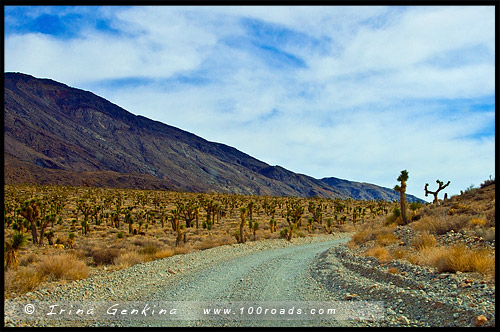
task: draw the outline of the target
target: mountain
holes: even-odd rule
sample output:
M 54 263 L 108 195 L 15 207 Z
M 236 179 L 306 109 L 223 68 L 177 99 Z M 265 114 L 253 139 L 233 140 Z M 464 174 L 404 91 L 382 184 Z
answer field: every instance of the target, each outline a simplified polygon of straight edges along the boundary
M 6 184 L 26 183 L 99 186 L 111 187 L 230 193 L 251 195 L 292 196 L 308 197 L 312 196 L 363 199 L 398 199 L 398 194 L 393 190 L 369 184 L 363 184 L 332 178 L 319 180 L 306 175 L 294 173 L 279 166 L 271 166 L 227 145 L 208 141 L 193 134 L 157 121 L 131 114 L 122 108 L 90 92 L 77 89 L 49 79 L 41 79 L 19 73 L 4 73 L 4 178 Z M 408 200 L 418 199 L 408 194 Z

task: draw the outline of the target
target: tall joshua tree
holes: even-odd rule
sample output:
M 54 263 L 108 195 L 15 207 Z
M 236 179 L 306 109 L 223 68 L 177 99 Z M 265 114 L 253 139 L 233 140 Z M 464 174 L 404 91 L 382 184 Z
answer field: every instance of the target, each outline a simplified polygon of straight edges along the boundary
M 405 196 L 406 188 L 406 182 L 409 178 L 408 171 L 404 169 L 396 180 L 401 182 L 401 185 L 395 185 L 394 190 L 400 193 L 400 202 L 401 216 L 403 224 L 408 224 L 408 221 L 406 215 L 406 194 Z
M 427 198 L 428 194 L 433 194 L 434 197 L 433 204 L 438 204 L 438 196 L 437 198 L 439 191 L 440 191 L 445 188 L 450 184 L 450 181 L 449 181 L 444 185 L 443 186 L 443 182 L 438 179 L 437 181 L 436 179 L 436 183 L 438 183 L 439 188 L 435 191 L 431 191 L 427 189 L 429 184 L 427 182 L 424 189 L 425 191 L 425 195 Z

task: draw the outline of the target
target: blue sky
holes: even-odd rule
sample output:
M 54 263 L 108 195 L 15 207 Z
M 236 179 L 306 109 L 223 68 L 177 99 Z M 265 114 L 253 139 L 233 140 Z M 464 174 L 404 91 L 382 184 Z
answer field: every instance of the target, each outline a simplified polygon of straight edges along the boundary
M 37 77 L 50 78 L 72 86 L 91 91 L 134 113 L 181 128 L 209 140 L 228 144 L 265 162 L 318 178 L 334 176 L 339 178 L 393 187 L 401 170 L 409 170 L 408 193 L 424 198 L 425 182 L 433 189 L 436 179 L 451 183 L 447 190 L 449 195 L 457 194 L 472 184 L 476 186 L 495 174 L 495 63 L 494 6 L 486 6 L 352 6 L 203 7 L 153 6 L 113 7 L 5 6 L 5 71 L 23 72 Z

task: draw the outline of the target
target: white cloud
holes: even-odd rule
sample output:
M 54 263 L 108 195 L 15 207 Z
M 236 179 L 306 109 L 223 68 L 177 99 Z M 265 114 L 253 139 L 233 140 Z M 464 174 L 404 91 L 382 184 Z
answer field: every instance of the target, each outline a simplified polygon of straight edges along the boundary
M 423 183 L 452 180 L 448 193 L 455 194 L 473 183 L 477 185 L 494 173 L 494 142 L 492 134 L 479 139 L 478 134 L 494 120 L 494 109 L 473 111 L 467 100 L 478 100 L 495 95 L 494 30 L 494 7 L 336 7 L 138 7 L 114 8 L 103 7 L 99 12 L 119 34 L 87 27 L 75 38 L 63 39 L 35 33 L 7 34 L 5 38 L 5 71 L 22 71 L 36 76 L 52 78 L 74 86 L 90 90 L 131 111 L 194 133 L 206 139 L 231 145 L 266 162 L 319 178 L 331 176 L 393 187 L 401 170 L 406 168 L 411 173 L 407 192 L 423 197 Z M 275 29 L 259 37 L 241 23 L 250 18 L 254 29 Z M 128 78 L 146 78 L 133 85 L 104 84 L 121 78 L 125 84 Z M 271 43 L 276 49 L 261 48 Z

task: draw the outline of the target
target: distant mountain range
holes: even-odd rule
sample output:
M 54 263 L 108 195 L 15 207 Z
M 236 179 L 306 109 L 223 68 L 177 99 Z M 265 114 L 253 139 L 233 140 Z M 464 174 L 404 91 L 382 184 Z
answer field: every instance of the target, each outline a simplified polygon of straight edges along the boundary
M 92 93 L 67 86 L 49 79 L 41 79 L 19 73 L 4 73 L 4 176 L 6 184 L 26 183 L 171 190 L 199 192 L 212 192 L 254 195 L 348 198 L 370 200 L 399 200 L 399 194 L 392 189 L 369 184 L 331 178 L 318 179 L 289 171 L 282 167 L 269 165 L 227 145 L 211 142 L 186 131 L 140 116 L 133 115 L 122 108 Z M 408 194 L 408 201 L 421 200 Z

